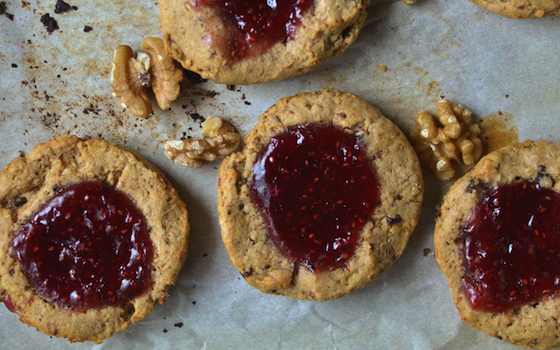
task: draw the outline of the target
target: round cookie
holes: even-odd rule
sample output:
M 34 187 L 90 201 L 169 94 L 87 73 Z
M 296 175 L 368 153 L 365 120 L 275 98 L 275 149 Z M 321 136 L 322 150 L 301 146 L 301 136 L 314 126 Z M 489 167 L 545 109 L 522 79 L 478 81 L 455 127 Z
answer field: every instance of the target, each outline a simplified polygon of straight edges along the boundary
M 174 284 L 186 255 L 189 229 L 186 207 L 171 184 L 151 165 L 129 152 L 102 140 L 94 139 L 83 140 L 72 136 L 61 136 L 39 145 L 32 151 L 14 160 L 0 172 L 0 300 L 24 322 L 47 334 L 67 338 L 71 341 L 90 341 L 99 342 L 143 319 L 151 312 L 155 304 L 164 302 L 169 288 Z M 39 256 L 46 259 L 51 249 L 59 249 L 54 238 L 83 226 L 54 226 L 41 221 L 35 225 L 47 225 L 47 232 L 30 231 L 28 224 L 38 217 L 57 222 L 75 218 L 69 214 L 62 219 L 53 208 L 64 208 L 60 203 L 71 203 L 65 207 L 76 207 L 75 212 L 87 218 L 85 222 L 92 231 L 105 230 L 114 251 L 92 252 L 104 257 L 97 261 L 83 262 L 91 245 L 105 244 L 99 236 L 91 236 L 90 230 L 82 230 L 61 243 L 60 258 L 61 264 L 66 264 L 68 258 L 75 262 L 76 270 L 66 271 L 64 265 L 57 265 L 62 280 L 72 282 L 85 276 L 78 266 L 104 266 L 104 259 L 115 259 L 116 255 L 129 259 L 126 266 L 142 266 L 132 271 L 138 275 L 129 276 L 125 267 L 121 272 L 117 296 L 146 281 L 146 289 L 137 290 L 134 298 L 125 299 L 96 307 L 83 307 L 79 309 L 64 304 L 65 297 L 53 283 L 57 276 L 51 276 L 37 287 L 34 283 L 38 273 L 45 275 L 52 266 L 52 260 L 39 260 Z M 101 186 L 103 192 L 99 204 L 105 211 L 88 212 L 91 201 L 90 191 Z M 108 275 L 102 275 L 103 284 L 83 287 L 95 289 L 88 298 L 94 298 L 113 282 Z M 31 245 L 30 251 L 38 257 L 25 257 L 27 246 L 38 240 L 49 244 L 48 248 Z M 76 202 L 57 202 L 58 200 L 77 197 L 81 190 L 88 194 Z M 112 220 L 120 214 L 123 222 L 108 221 L 108 226 L 94 227 L 103 220 Z M 21 259 L 29 259 L 39 268 L 28 270 Z M 68 300 L 76 301 L 87 295 L 71 292 Z M 115 231 L 111 229 L 129 223 L 130 231 Z M 45 288 L 57 291 L 45 297 Z M 141 258 L 149 262 L 144 265 L 136 265 Z M 86 273 L 98 274 L 95 268 Z M 127 217 L 122 216 L 126 209 Z
M 226 84 L 250 84 L 283 79 L 305 73 L 324 59 L 342 52 L 356 40 L 367 16 L 368 0 L 322 0 L 286 1 L 277 5 L 277 10 L 273 11 L 266 1 L 250 1 L 240 0 L 224 2 L 231 6 L 226 8 L 221 0 L 198 0 L 193 2 L 178 0 L 161 0 L 160 5 L 160 24 L 168 52 L 186 69 L 196 72 L 205 78 Z M 239 32 L 237 27 L 225 15 L 235 18 L 243 18 L 244 27 L 250 26 L 246 23 L 251 20 L 256 24 L 246 33 Z M 306 8 L 295 10 L 288 16 L 287 9 L 281 6 L 291 6 L 295 3 L 306 4 Z M 271 13 L 276 21 L 253 17 L 253 13 Z M 260 24 L 273 22 L 273 28 L 259 28 Z M 277 34 L 278 28 L 287 28 L 285 36 Z M 281 22 L 283 16 L 291 22 L 286 25 Z M 250 44 L 239 42 L 250 36 Z
M 332 91 L 320 91 L 312 93 L 304 93 L 283 99 L 264 113 L 253 130 L 246 136 L 244 149 L 226 158 L 220 167 L 219 176 L 218 205 L 222 238 L 232 263 L 240 272 L 249 284 L 263 292 L 283 295 L 297 299 L 322 300 L 337 298 L 365 285 L 390 266 L 403 252 L 411 235 L 419 220 L 423 194 L 423 180 L 418 158 L 403 133 L 377 109 L 365 101 L 348 93 Z M 252 192 L 255 180 L 254 167 L 264 149 L 270 146 L 271 140 L 295 128 L 308 128 L 312 126 L 323 126 L 337 130 L 358 140 L 366 156 L 366 165 L 376 173 L 379 195 L 377 205 L 366 216 L 365 223 L 356 235 L 357 241 L 352 255 L 347 256 L 344 264 L 333 269 L 313 270 L 282 251 L 279 244 L 271 238 L 271 231 L 261 207 L 257 203 Z M 323 214 L 322 221 L 329 220 Z M 293 195 L 299 197 L 301 193 L 297 192 Z
M 546 16 L 560 16 L 560 0 L 471 0 L 476 4 L 488 10 L 503 16 L 519 19 L 532 18 L 540 18 Z
M 445 197 L 436 223 L 435 234 L 435 251 L 437 263 L 447 279 L 453 300 L 462 319 L 473 327 L 498 338 L 519 345 L 542 349 L 551 347 L 560 343 L 560 301 L 549 289 L 544 295 L 539 295 L 536 287 L 524 287 L 516 281 L 532 279 L 516 273 L 542 273 L 543 267 L 532 263 L 530 258 L 518 258 L 527 254 L 535 256 L 533 244 L 524 246 L 514 242 L 539 241 L 544 237 L 538 227 L 545 219 L 543 209 L 538 205 L 538 217 L 533 217 L 530 210 L 528 216 L 522 212 L 542 200 L 548 201 L 555 196 L 557 200 L 555 210 L 559 209 L 560 173 L 560 145 L 542 141 L 530 141 L 503 148 L 486 156 L 470 171 L 453 185 Z M 490 215 L 479 215 L 495 205 L 498 209 L 489 210 Z M 528 230 L 529 235 L 524 231 L 522 236 L 515 236 L 519 230 Z M 516 220 L 527 220 L 528 226 L 519 224 Z M 492 220 L 496 220 L 489 230 L 485 225 Z M 506 232 L 505 239 L 493 232 Z M 545 257 L 546 253 L 538 250 L 536 256 Z M 495 257 L 499 257 L 504 263 L 493 263 Z M 542 276 L 533 280 L 540 287 L 539 280 Z M 493 271 L 484 273 L 481 267 Z M 537 192 L 543 194 L 542 198 L 535 196 Z M 509 201 L 503 198 L 518 198 Z M 544 249 L 551 248 L 545 243 Z

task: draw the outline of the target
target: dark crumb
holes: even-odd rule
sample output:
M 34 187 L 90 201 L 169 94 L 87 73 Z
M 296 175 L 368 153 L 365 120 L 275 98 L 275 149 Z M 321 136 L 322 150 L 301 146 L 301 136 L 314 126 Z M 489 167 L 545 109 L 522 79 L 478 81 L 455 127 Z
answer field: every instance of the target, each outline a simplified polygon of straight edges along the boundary
M 62 0 L 57 0 L 54 11 L 57 14 L 68 12 L 73 10 L 74 11 L 78 10 L 78 8 L 77 6 L 73 6 L 69 4 Z
M 252 103 L 248 101 L 244 101 L 244 104 L 249 106 L 253 104 Z
M 83 29 L 83 31 L 87 33 L 92 31 L 94 29 L 91 26 L 87 25 L 85 25 Z
M 14 198 L 14 206 L 18 208 L 22 206 L 27 203 L 27 198 L 22 196 L 18 196 Z
M 194 72 L 187 70 L 185 70 L 184 76 L 187 81 L 192 85 L 200 84 L 203 83 L 207 82 L 207 79 L 202 78 L 200 75 Z
M 233 91 L 235 91 L 236 87 L 235 85 L 228 85 L 226 86 L 228 90 Z
M 182 328 L 184 324 L 182 323 L 184 322 L 178 322 L 174 324 L 174 327 L 181 328 Z
M 7 6 L 5 1 L 0 1 L 0 15 L 5 15 L 9 20 L 13 21 L 14 19 L 14 15 L 8 12 L 7 11 Z
M 189 115 L 194 121 L 202 123 L 203 122 L 207 119 L 201 115 L 200 114 L 196 112 L 191 112 L 193 113 L 189 113 Z
M 202 256 L 202 257 L 206 257 L 209 255 L 207 253 L 203 253 Z
M 426 257 L 429 255 L 430 255 L 431 251 L 431 249 L 429 248 L 424 248 L 423 251 L 423 256 Z
M 52 17 L 51 17 L 49 13 L 45 13 L 47 14 L 42 15 L 40 19 L 42 24 L 43 24 L 49 34 L 51 34 L 55 31 L 59 29 L 59 27 L 57 21 Z
M 168 331 L 165 327 L 163 330 L 163 333 L 167 333 Z
M 387 217 L 387 221 L 389 225 L 393 225 L 400 224 L 402 221 L 402 217 L 399 215 L 394 216 L 396 217 Z
M 506 93 L 505 98 L 509 98 L 510 96 L 511 95 L 507 94 Z
M 192 305 L 196 305 L 196 301 L 194 299 L 192 302 Z
M 14 63 L 12 63 L 11 66 L 13 68 L 18 68 L 18 65 Z

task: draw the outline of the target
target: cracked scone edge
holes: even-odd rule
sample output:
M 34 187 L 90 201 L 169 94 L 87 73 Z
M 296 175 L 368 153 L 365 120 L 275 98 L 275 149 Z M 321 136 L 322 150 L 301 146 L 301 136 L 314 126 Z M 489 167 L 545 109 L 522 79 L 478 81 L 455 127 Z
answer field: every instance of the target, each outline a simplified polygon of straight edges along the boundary
M 485 9 L 499 15 L 516 19 L 539 18 L 547 16 L 560 16 L 560 0 L 471 0 L 472 2 Z
M 220 50 L 207 44 L 205 24 L 194 11 L 186 7 L 183 0 L 162 0 L 160 4 L 160 27 L 168 51 L 184 68 L 196 72 L 204 78 L 226 84 L 251 84 L 284 79 L 306 73 L 324 59 L 341 53 L 357 39 L 366 19 L 369 0 L 336 0 L 316 1 L 314 7 L 304 14 L 303 21 L 298 27 L 294 38 L 285 44 L 281 42 L 274 45 L 262 54 L 244 59 L 235 63 L 229 63 Z
M 146 317 L 152 310 L 155 304 L 164 302 L 169 288 L 174 284 L 186 256 L 189 233 L 189 226 L 186 207 L 171 184 L 155 167 L 126 150 L 99 139 L 83 140 L 73 136 L 61 136 L 36 146 L 31 152 L 12 161 L 0 173 L 0 299 L 8 297 L 15 307 L 20 320 L 47 334 L 66 338 L 71 341 L 88 341 L 100 342 Z M 42 300 L 29 284 L 18 263 L 9 253 L 12 239 L 20 224 L 26 220 L 54 195 L 54 188 L 87 180 L 102 180 L 114 186 L 128 195 L 144 215 L 154 249 L 152 265 L 152 284 L 146 292 L 122 306 L 110 306 L 79 312 L 60 307 Z M 28 202 L 18 208 L 9 205 L 18 196 L 25 196 Z
M 520 180 L 539 180 L 542 186 L 560 192 L 560 145 L 544 141 L 528 141 L 500 149 L 482 158 L 476 166 L 452 186 L 444 199 L 436 224 L 434 239 L 436 260 L 441 270 L 447 279 L 452 298 L 462 319 L 473 327 L 491 335 L 515 344 L 533 348 L 545 349 L 560 343 L 560 302 L 560 298 L 546 298 L 540 301 L 533 307 L 531 303 L 503 313 L 495 313 L 474 310 L 461 288 L 462 278 L 464 274 L 463 255 L 456 241 L 462 232 L 461 227 L 468 219 L 485 188 L 493 188 L 498 185 L 504 185 Z M 539 167 L 544 165 L 546 173 L 556 180 L 556 183 L 550 182 L 548 177 L 540 175 L 543 170 Z
M 244 149 L 226 158 L 219 169 L 218 208 L 223 241 L 232 263 L 240 272 L 249 284 L 264 292 L 283 295 L 297 299 L 322 300 L 337 298 L 365 285 L 390 266 L 403 252 L 420 216 L 423 193 L 423 180 L 418 158 L 403 133 L 377 109 L 365 101 L 348 93 L 332 91 L 310 92 L 282 99 L 263 114 L 256 126 L 246 137 Z M 374 167 L 380 184 L 380 202 L 361 232 L 354 256 L 349 259 L 346 267 L 314 274 L 303 267 L 297 268 L 295 264 L 281 253 L 268 236 L 267 227 L 259 209 L 250 198 L 250 185 L 253 164 L 259 153 L 272 137 L 282 132 L 290 126 L 314 122 L 331 123 L 344 128 L 363 133 L 359 138 L 364 144 L 364 148 Z M 390 219 L 399 217 L 403 220 L 396 224 Z

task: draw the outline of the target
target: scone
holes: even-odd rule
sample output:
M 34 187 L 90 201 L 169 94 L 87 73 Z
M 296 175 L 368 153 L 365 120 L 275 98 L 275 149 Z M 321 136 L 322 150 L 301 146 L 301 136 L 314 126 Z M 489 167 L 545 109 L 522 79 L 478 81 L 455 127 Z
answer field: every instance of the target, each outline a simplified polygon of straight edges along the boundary
M 37 146 L 33 151 L 14 160 L 0 174 L 0 300 L 24 322 L 47 334 L 67 338 L 71 341 L 101 341 L 141 320 L 149 314 L 156 303 L 164 302 L 167 291 L 174 283 L 186 255 L 189 227 L 186 207 L 169 182 L 154 168 L 131 153 L 101 140 L 84 140 L 70 136 L 62 136 Z
M 445 197 L 435 229 L 435 245 L 437 262 L 447 279 L 452 296 L 462 319 L 474 327 L 488 334 L 515 344 L 541 349 L 560 344 L 560 300 L 557 295 L 560 290 L 560 192 L 560 145 L 542 141 L 536 142 L 531 141 L 506 147 L 487 155 L 468 173 L 454 184 Z
M 486 9 L 500 15 L 512 18 L 540 18 L 546 16 L 560 16 L 560 0 L 472 0 L 473 2 Z
M 339 297 L 366 284 L 390 266 L 403 252 L 419 218 L 423 194 L 423 182 L 420 165 L 416 155 L 403 133 L 377 109 L 349 92 L 321 91 L 282 99 L 262 115 L 256 126 L 246 138 L 244 149 L 226 158 L 219 170 L 218 208 L 223 240 L 231 261 L 249 284 L 264 292 L 278 294 L 298 299 L 323 300 Z
M 195 72 L 208 79 L 227 84 L 248 84 L 283 79 L 304 73 L 324 59 L 341 52 L 356 40 L 367 16 L 368 0 L 287 0 L 283 1 L 247 0 L 226 1 L 222 0 L 161 0 L 160 5 L 160 21 L 167 51 L 185 68 Z

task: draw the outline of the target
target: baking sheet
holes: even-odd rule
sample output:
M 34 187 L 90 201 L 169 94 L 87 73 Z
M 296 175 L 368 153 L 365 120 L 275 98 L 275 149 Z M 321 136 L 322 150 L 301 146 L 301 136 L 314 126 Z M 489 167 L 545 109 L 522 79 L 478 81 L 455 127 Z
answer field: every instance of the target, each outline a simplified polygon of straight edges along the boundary
M 395 1 L 373 1 L 369 22 L 358 42 L 339 58 L 327 61 L 314 72 L 293 80 L 231 89 L 207 82 L 192 89 L 167 113 L 158 112 L 146 121 L 126 115 L 111 96 L 109 77 L 112 49 L 121 42 L 138 46 L 142 37 L 158 33 L 157 3 L 150 0 L 70 1 L 79 10 L 54 15 L 54 0 L 6 0 L 8 10 L 15 18 L 0 17 L 0 166 L 56 134 L 68 133 L 100 137 L 135 150 L 162 168 L 177 185 L 190 210 L 192 244 L 187 262 L 166 304 L 158 307 L 147 319 L 102 344 L 89 343 L 72 345 L 62 339 L 50 338 L 18 322 L 15 316 L 0 306 L 0 349 L 415 349 L 509 349 L 513 347 L 475 331 L 460 322 L 449 295 L 445 280 L 436 267 L 432 251 L 433 217 L 443 189 L 429 177 L 422 221 L 402 258 L 373 284 L 342 299 L 321 303 L 294 301 L 281 297 L 262 294 L 248 286 L 230 264 L 221 242 L 215 205 L 216 165 L 191 170 L 174 165 L 163 154 L 162 141 L 186 134 L 197 136 L 199 124 L 191 118 L 190 113 L 228 117 L 245 133 L 253 126 L 258 115 L 282 96 L 328 87 L 349 90 L 371 101 L 407 131 L 411 129 L 416 111 L 431 108 L 441 94 L 471 107 L 480 116 L 500 111 L 510 116 L 519 129 L 521 138 L 543 138 L 557 140 L 560 132 L 560 19 L 512 21 L 487 13 L 464 0 L 424 0 L 412 8 Z M 48 35 L 39 18 L 49 12 L 58 22 L 60 29 Z M 86 33 L 83 26 L 89 25 L 94 29 Z M 380 63 L 388 66 L 388 72 L 379 67 Z

